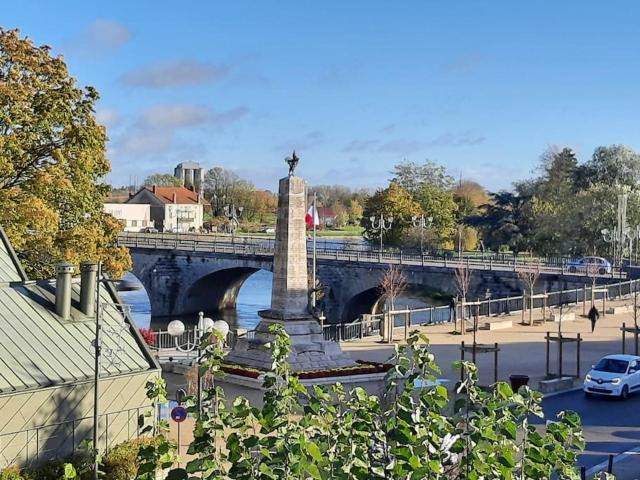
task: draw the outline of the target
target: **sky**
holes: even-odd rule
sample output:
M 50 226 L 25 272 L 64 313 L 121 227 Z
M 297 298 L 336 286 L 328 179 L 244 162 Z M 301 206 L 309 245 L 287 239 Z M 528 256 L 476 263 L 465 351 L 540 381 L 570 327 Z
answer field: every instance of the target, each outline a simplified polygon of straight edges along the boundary
M 79 85 L 93 85 L 101 94 L 96 116 L 107 128 L 112 171 L 107 179 L 115 185 L 127 185 L 134 176 L 140 182 L 152 172 L 171 173 L 179 161 L 198 161 L 206 167 L 223 166 L 254 182 L 258 188 L 274 189 L 288 169 L 283 159 L 295 148 L 301 160 L 298 171 L 310 184 L 337 184 L 371 188 L 386 185 L 393 165 L 404 160 L 420 162 L 428 159 L 445 166 L 454 177 L 475 180 L 493 191 L 510 187 L 513 182 L 531 175 L 543 150 L 555 145 L 572 147 L 583 161 L 588 159 L 596 146 L 620 143 L 640 149 L 638 118 L 640 95 L 640 2 L 633 0 L 610 2 L 580 0 L 523 2 L 505 1 L 400 1 L 356 0 L 290 1 L 286 0 L 76 1 L 0 0 L 0 26 L 19 29 L 36 43 L 50 45 L 54 53 L 63 55 Z

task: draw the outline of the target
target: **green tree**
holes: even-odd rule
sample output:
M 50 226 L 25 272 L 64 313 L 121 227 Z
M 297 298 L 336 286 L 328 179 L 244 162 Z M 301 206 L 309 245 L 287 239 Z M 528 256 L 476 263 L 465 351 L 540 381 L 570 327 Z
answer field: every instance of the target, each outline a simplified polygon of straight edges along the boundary
M 62 260 L 102 260 L 109 271 L 116 276 L 131 268 L 128 250 L 116 246 L 117 234 L 123 227 L 110 216 L 103 213 L 103 203 L 111 188 L 103 180 L 111 167 L 105 156 L 106 130 L 96 122 L 94 112 L 99 93 L 92 87 L 78 88 L 61 57 L 51 57 L 48 46 L 36 47 L 29 39 L 21 38 L 18 31 L 0 29 L 0 206 L 0 220 L 30 275 L 39 278 L 53 276 L 55 263 Z
M 175 187 L 182 186 L 182 183 L 180 179 L 170 174 L 156 173 L 150 175 L 145 178 L 144 184 L 148 186 L 154 185 L 162 187 Z
M 394 166 L 392 173 L 393 176 L 392 181 L 397 183 L 411 194 L 415 193 L 418 189 L 426 185 L 441 190 L 449 190 L 453 187 L 454 179 L 447 172 L 445 167 L 428 160 L 421 164 L 406 160 Z
M 363 207 L 361 203 L 356 199 L 352 199 L 349 203 L 348 213 L 349 219 L 349 223 L 353 225 L 360 224 L 363 216 Z
M 377 227 L 381 214 L 387 220 L 392 217 L 393 221 L 390 229 L 385 231 L 383 235 L 384 242 L 389 245 L 400 245 L 405 232 L 411 227 L 411 218 L 415 215 L 419 215 L 421 211 L 420 206 L 405 189 L 395 182 L 391 182 L 389 186 L 385 189 L 378 190 L 375 194 L 368 199 L 364 207 L 362 225 L 365 231 L 364 235 L 367 240 L 374 241 L 379 241 L 380 235 L 380 228 L 372 228 Z M 375 225 L 371 224 L 370 217 L 376 217 Z
M 584 446 L 579 417 L 573 412 L 563 412 L 539 427 L 529 423 L 532 417 L 543 418 L 542 395 L 525 387 L 514 393 L 507 383 L 498 382 L 488 390 L 479 387 L 477 367 L 471 363 L 457 362 L 463 378 L 452 399 L 444 385 L 422 388 L 417 385 L 435 384 L 440 371 L 424 335 L 413 331 L 406 345 L 398 345 L 386 377 L 386 390 L 382 397 L 369 395 L 361 386 L 347 392 L 341 384 L 304 387 L 286 360 L 291 351 L 291 341 L 281 325 L 271 325 L 270 330 L 274 337 L 270 345 L 273 361 L 269 369 L 260 372 L 265 392 L 262 407 L 253 406 L 242 396 L 226 403 L 223 390 L 215 385 L 205 389 L 203 411 L 198 412 L 191 397 L 186 403 L 195 419 L 194 438 L 188 450 L 190 457 L 185 467 L 171 469 L 166 480 L 184 480 L 201 477 L 218 480 L 303 480 L 312 479 L 362 480 L 389 479 L 474 480 L 479 478 L 533 480 L 555 478 L 578 480 L 577 454 Z M 220 373 L 223 351 L 209 335 L 204 341 L 204 369 Z M 142 450 L 140 461 L 151 472 L 158 456 Z M 171 451 L 171 446 L 160 443 L 155 449 Z
M 613 145 L 609 146 L 601 146 L 596 148 L 591 159 L 576 170 L 577 180 L 580 187 L 585 189 L 591 186 L 606 184 L 611 185 L 623 185 L 631 187 L 637 187 L 640 183 L 640 154 L 629 148 L 623 145 Z
M 436 248 L 445 248 L 449 249 L 453 248 L 454 244 L 457 220 L 456 215 L 459 205 L 455 202 L 452 190 L 443 190 L 430 184 L 423 184 L 418 188 L 413 197 L 419 204 L 422 212 L 433 219 L 432 225 L 425 234 L 426 243 Z
M 480 229 L 486 247 L 497 251 L 504 245 L 516 252 L 526 249 L 531 235 L 531 231 L 528 198 L 511 192 L 501 191 L 496 193 L 490 193 L 491 201 L 482 207 L 482 214 L 468 220 L 470 224 Z

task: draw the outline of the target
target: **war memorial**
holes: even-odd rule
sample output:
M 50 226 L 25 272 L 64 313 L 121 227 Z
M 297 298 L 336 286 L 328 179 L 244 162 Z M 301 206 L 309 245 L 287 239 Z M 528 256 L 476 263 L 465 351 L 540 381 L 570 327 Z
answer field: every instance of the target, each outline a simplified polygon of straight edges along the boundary
M 292 350 L 288 358 L 291 370 L 300 377 L 303 385 L 342 383 L 350 387 L 362 386 L 373 394 L 382 393 L 384 372 L 371 373 L 368 365 L 359 364 L 343 351 L 338 343 L 324 340 L 321 325 L 311 312 L 306 237 L 306 186 L 303 178 L 295 175 L 295 170 L 298 160 L 294 153 L 289 160 L 289 175 L 279 180 L 278 203 L 271 303 L 270 309 L 257 312 L 261 319 L 251 337 L 240 337 L 224 363 L 236 367 L 240 373 L 243 367 L 265 371 L 270 368 L 272 357 L 268 346 L 275 336 L 268 331 L 271 325 L 280 324 L 290 337 Z M 253 403 L 261 403 L 263 391 L 261 375 L 256 378 L 227 372 L 221 383 L 228 397 L 245 396 Z M 309 375 L 313 372 L 321 372 L 321 375 Z

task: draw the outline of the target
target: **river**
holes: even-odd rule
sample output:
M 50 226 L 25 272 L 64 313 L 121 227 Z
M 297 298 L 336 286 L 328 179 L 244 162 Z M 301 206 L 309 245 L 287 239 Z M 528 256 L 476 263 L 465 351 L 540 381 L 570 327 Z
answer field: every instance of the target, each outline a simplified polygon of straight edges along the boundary
M 256 312 L 270 308 L 272 280 L 272 273 L 264 270 L 259 270 L 248 278 L 239 291 L 235 309 L 228 310 L 221 312 L 204 312 L 213 319 L 225 319 L 232 328 L 243 328 L 252 329 L 256 326 L 260 319 Z M 123 301 L 130 306 L 133 319 L 139 328 L 152 328 L 156 330 L 164 329 L 170 319 L 164 318 L 152 318 L 150 305 L 146 291 L 143 289 L 120 293 Z M 413 286 L 406 293 L 396 299 L 396 305 L 399 309 L 407 306 L 418 308 L 431 305 L 443 305 L 447 303 L 445 299 L 439 297 L 431 292 L 422 291 L 418 286 Z M 319 248 L 343 248 L 347 245 L 363 244 L 362 240 L 344 239 L 319 242 Z M 194 316 L 178 318 L 188 324 L 195 325 L 198 317 Z M 136 277 L 129 273 L 124 278 L 137 283 Z

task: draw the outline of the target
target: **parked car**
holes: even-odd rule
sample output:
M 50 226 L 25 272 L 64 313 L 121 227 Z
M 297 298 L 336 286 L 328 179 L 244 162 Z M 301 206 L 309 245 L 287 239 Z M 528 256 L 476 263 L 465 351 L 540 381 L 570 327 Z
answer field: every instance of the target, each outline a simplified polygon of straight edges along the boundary
M 602 275 L 612 273 L 612 267 L 609 261 L 601 257 L 590 256 L 570 261 L 565 265 L 569 272 L 573 273 L 580 272 L 585 273 L 589 268 L 593 267 L 597 273 Z
M 158 231 L 156 228 L 152 227 L 145 227 L 140 230 L 140 233 L 158 233 Z
M 585 395 L 589 397 L 593 395 L 614 396 L 626 399 L 630 393 L 640 390 L 640 357 L 632 355 L 626 355 L 619 354 L 615 355 L 608 355 L 602 358 L 587 374 L 584 381 L 583 388 Z

